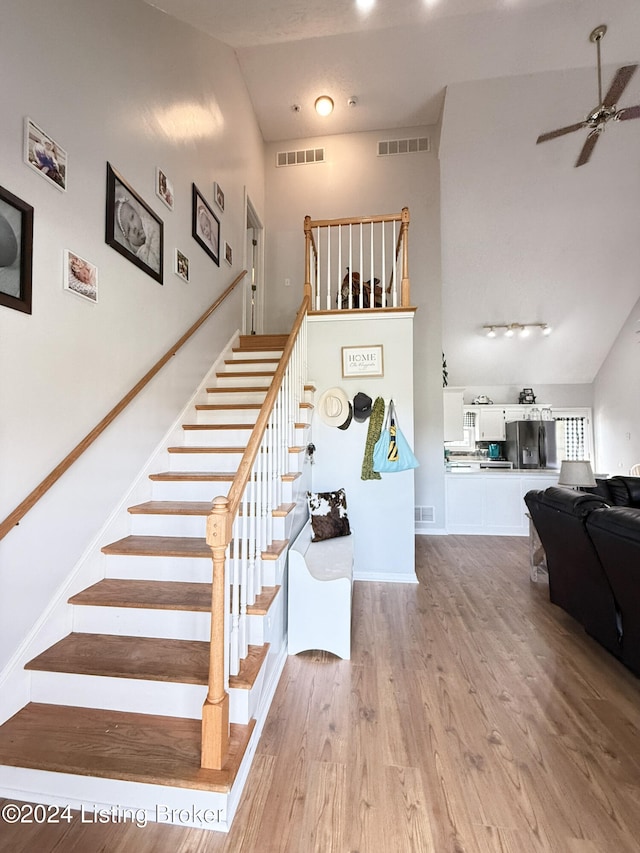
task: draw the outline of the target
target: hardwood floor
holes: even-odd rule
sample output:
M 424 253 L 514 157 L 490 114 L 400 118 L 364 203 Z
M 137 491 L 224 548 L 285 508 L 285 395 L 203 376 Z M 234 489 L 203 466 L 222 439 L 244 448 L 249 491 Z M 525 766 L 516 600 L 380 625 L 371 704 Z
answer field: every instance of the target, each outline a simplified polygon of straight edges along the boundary
M 77 814 L 71 823 L 49 826 L 0 824 L 0 850 L 73 853 L 85 850 L 188 853 L 525 853 L 637 853 L 640 849 L 640 681 L 591 640 L 570 617 L 549 603 L 547 584 L 529 582 L 528 542 L 520 537 L 416 537 L 419 586 L 355 582 L 354 591 L 352 661 L 343 661 L 323 653 L 303 653 L 287 661 L 234 824 L 228 835 L 159 824 L 82 823 Z

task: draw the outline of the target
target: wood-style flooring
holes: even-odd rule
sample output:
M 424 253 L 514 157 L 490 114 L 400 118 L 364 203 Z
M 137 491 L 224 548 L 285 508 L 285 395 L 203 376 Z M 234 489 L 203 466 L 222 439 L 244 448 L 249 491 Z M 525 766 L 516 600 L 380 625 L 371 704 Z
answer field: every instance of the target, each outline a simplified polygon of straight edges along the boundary
M 84 853 L 88 851 L 147 853 L 527 853 L 638 853 L 640 849 L 640 681 L 590 639 L 570 617 L 549 602 L 547 584 L 529 582 L 528 541 L 520 537 L 416 537 L 418 585 L 355 582 L 352 659 L 346 662 L 324 653 L 304 653 L 287 660 L 232 830 L 227 834 L 163 825 L 69 823 L 51 826 L 0 824 L 0 850 L 15 853 Z

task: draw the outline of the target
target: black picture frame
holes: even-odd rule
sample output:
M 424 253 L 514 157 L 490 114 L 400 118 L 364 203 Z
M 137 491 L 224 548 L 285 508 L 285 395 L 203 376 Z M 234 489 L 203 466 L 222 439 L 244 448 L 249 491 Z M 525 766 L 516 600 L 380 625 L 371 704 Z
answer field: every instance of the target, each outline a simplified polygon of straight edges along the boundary
M 193 182 L 192 187 L 192 236 L 212 259 L 216 265 L 220 265 L 219 255 L 220 239 L 220 221 L 207 201 Z
M 159 283 L 163 285 L 163 257 L 164 243 L 163 222 L 142 198 L 108 162 L 107 164 L 106 219 L 106 243 Z
M 34 208 L 5 188 L 0 186 L 0 305 L 28 314 L 32 314 L 32 269 Z

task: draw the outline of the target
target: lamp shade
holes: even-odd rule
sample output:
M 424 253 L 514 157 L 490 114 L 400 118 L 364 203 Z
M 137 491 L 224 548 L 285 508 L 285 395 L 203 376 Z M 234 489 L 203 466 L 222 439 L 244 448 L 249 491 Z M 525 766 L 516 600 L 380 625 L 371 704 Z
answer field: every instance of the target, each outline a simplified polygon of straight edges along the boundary
M 561 465 L 558 484 L 576 487 L 594 487 L 596 484 L 591 464 L 588 460 L 563 460 Z

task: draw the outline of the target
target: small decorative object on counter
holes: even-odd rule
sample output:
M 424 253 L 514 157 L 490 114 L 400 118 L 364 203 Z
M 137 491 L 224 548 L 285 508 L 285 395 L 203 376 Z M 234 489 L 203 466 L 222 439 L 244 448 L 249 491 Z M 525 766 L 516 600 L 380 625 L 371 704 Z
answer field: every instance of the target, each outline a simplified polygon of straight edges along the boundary
M 533 389 L 529 388 L 524 388 L 519 395 L 519 404 L 534 404 L 536 400 L 536 397 L 533 392 Z
M 473 399 L 472 404 L 475 405 L 492 405 L 493 401 L 486 395 L 479 395 Z

